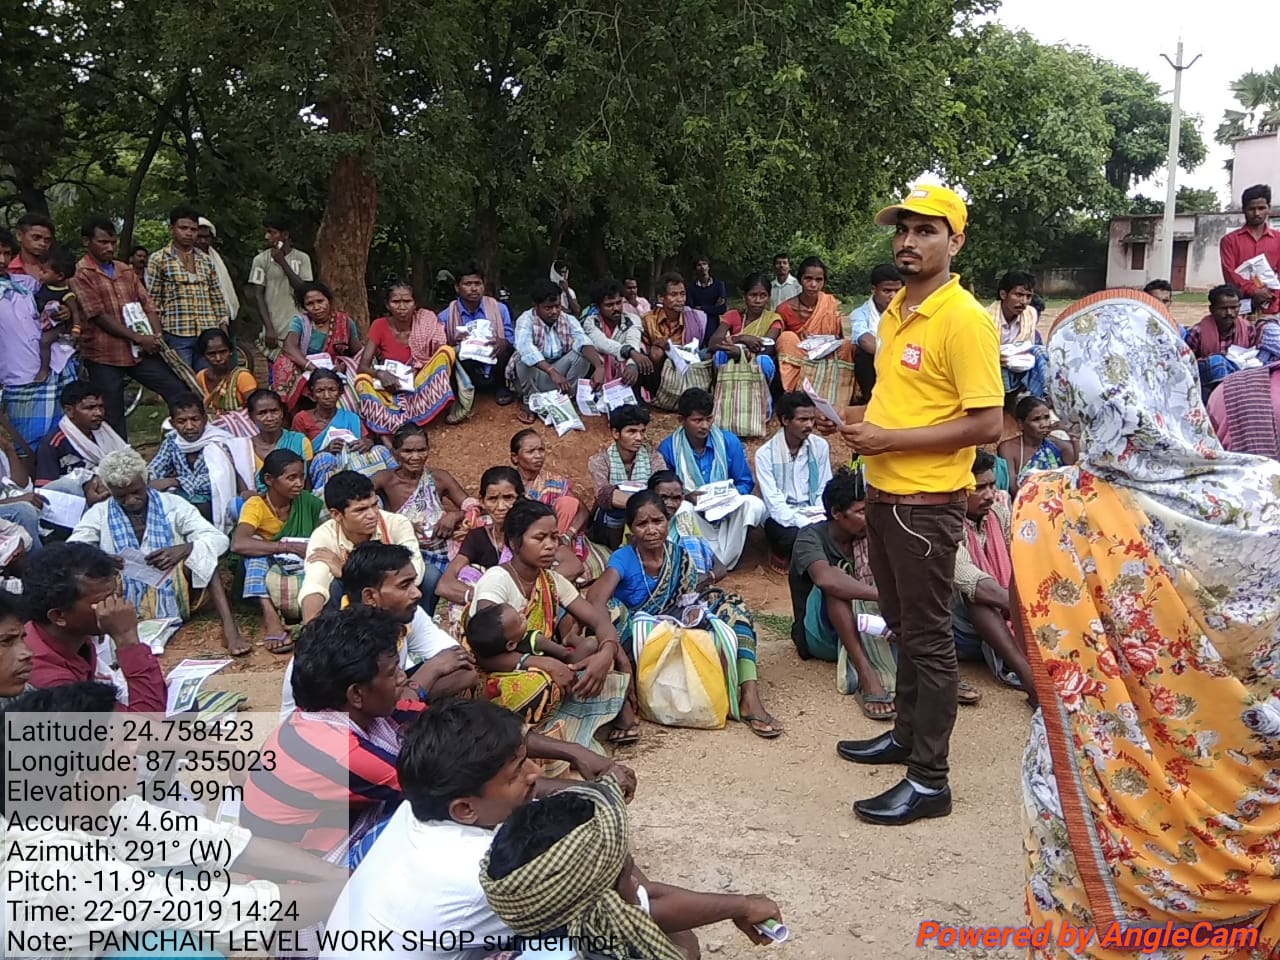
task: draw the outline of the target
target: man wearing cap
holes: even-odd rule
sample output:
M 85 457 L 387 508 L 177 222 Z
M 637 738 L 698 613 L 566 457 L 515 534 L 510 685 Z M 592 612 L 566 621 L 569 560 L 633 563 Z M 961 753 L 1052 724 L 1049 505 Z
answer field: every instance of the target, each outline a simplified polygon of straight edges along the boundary
M 999 440 L 1004 394 L 999 362 L 999 341 L 989 315 L 950 271 L 951 262 L 964 245 L 967 211 L 964 201 L 951 189 L 930 185 L 915 187 L 901 203 L 882 210 L 875 221 L 895 228 L 894 261 L 906 284 L 885 309 L 880 322 L 876 388 L 867 408 L 853 408 L 841 434 L 865 463 L 870 563 L 877 585 L 881 612 L 900 644 L 894 731 L 869 740 L 839 742 L 838 754 L 853 762 L 869 764 L 906 763 L 906 777 L 886 792 L 854 804 L 855 815 L 870 823 L 896 825 L 951 813 L 951 795 L 947 780 L 949 741 L 957 710 L 958 675 L 951 617 L 956 552 L 961 537 L 976 445 Z
M 233 324 L 239 311 L 239 298 L 228 268 L 224 260 L 214 244 L 217 237 L 216 226 L 202 215 L 198 220 L 196 247 L 208 255 L 212 261 L 227 309 L 228 322 Z

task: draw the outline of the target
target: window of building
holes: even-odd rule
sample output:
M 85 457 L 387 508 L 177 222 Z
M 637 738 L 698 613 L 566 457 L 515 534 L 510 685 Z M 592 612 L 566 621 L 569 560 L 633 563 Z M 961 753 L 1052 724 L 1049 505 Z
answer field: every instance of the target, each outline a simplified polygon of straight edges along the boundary
M 1130 270 L 1145 270 L 1145 252 L 1146 244 L 1140 242 L 1130 243 Z

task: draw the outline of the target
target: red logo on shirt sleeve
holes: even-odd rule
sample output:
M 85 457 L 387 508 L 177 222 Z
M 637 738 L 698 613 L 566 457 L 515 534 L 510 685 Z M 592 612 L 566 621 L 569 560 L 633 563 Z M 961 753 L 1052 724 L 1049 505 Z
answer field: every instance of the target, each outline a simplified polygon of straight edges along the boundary
M 913 344 L 907 344 L 903 351 L 901 362 L 902 365 L 913 370 L 919 370 L 921 366 L 923 358 L 923 347 Z

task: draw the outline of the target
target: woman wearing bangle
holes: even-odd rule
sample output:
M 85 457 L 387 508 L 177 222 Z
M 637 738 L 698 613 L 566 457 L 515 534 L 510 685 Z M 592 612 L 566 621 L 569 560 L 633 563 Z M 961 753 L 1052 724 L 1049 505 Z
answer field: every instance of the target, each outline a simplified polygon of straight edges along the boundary
M 661 615 L 679 615 L 683 598 L 693 593 L 707 614 L 707 625 L 721 654 L 732 716 L 748 724 L 752 732 L 765 739 L 778 737 L 784 730 L 763 703 L 757 680 L 757 640 L 752 619 L 741 596 L 711 586 L 724 572 L 704 541 L 688 537 L 672 544 L 668 536 L 669 520 L 662 498 L 650 490 L 632 495 L 626 506 L 626 521 L 632 532 L 632 542 L 613 553 L 607 569 L 588 592 L 594 605 L 606 604 L 615 611 L 620 635 L 633 655 L 636 631 L 652 631 Z M 695 560 L 695 552 L 704 555 Z
M 555 682 L 557 697 L 564 698 L 542 722 L 548 724 L 564 722 L 565 738 L 588 748 L 595 747 L 595 732 L 618 717 L 611 741 L 633 743 L 640 733 L 631 710 L 626 708 L 630 676 L 613 668 L 630 666 L 616 654 L 617 633 L 604 606 L 592 603 L 567 580 L 550 569 L 557 551 L 557 522 L 554 510 L 545 504 L 523 498 L 508 511 L 503 526 L 504 543 L 511 555 L 508 560 L 488 570 L 478 581 L 468 615 L 472 617 L 494 605 L 507 605 L 522 617 L 521 629 L 535 632 L 556 643 L 569 616 L 596 637 L 597 649 L 568 667 L 557 660 L 546 665 L 562 676 Z M 477 650 L 477 663 L 501 678 L 503 671 L 518 670 L 522 655 L 507 650 L 482 658 Z M 499 700 L 511 709 L 519 706 L 508 694 L 518 692 L 522 702 L 528 691 L 502 690 Z

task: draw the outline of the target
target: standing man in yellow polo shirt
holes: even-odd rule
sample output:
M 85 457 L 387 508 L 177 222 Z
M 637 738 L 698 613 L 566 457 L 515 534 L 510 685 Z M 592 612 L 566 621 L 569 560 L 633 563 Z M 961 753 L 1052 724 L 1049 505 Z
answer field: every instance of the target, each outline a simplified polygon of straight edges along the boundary
M 883 794 L 853 803 L 856 816 L 871 823 L 894 825 L 951 813 L 947 752 L 957 709 L 958 675 L 951 616 L 956 548 L 961 538 L 975 445 L 999 440 L 1004 394 L 999 362 L 999 341 L 990 316 L 950 271 L 951 262 L 964 245 L 968 209 L 957 193 L 939 186 L 919 186 L 901 202 L 878 213 L 876 223 L 895 227 L 894 261 L 906 284 L 885 310 L 880 321 L 876 388 L 861 420 L 841 427 L 842 436 L 865 461 L 870 559 L 877 586 L 881 612 L 900 644 L 894 730 L 871 740 L 839 742 L 838 753 L 850 761 L 869 764 L 906 763 L 906 778 Z

